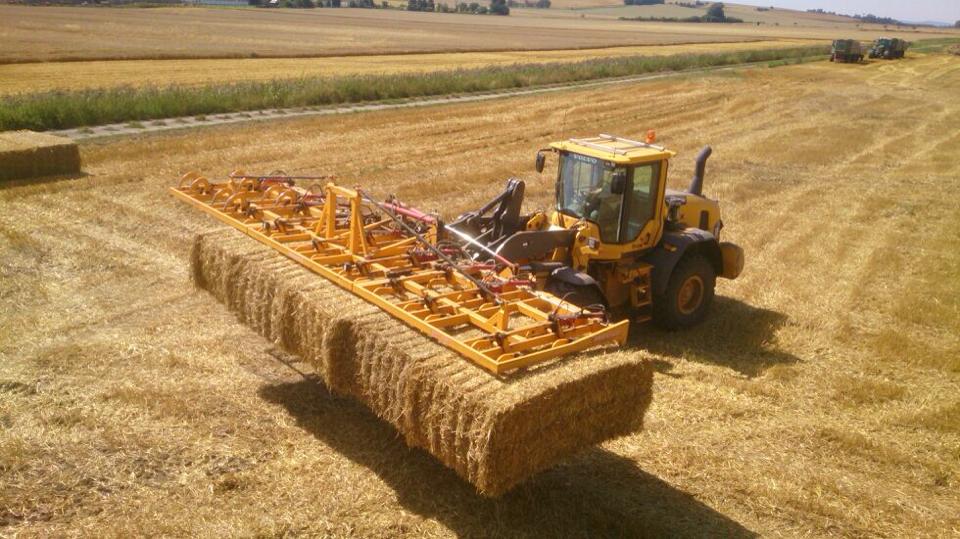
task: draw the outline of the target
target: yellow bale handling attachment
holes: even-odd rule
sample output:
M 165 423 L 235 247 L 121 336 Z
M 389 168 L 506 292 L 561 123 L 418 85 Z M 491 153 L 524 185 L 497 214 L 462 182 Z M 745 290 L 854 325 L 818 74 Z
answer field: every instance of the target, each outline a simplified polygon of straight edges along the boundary
M 447 235 L 440 220 L 396 201 L 378 202 L 362 190 L 345 188 L 331 183 L 306 189 L 295 184 L 299 180 L 325 180 L 282 175 L 250 176 L 236 171 L 226 181 L 213 183 L 196 173 L 185 174 L 172 194 L 223 221 L 367 301 L 493 373 L 500 374 L 600 345 L 625 343 L 629 321 L 611 323 L 603 310 L 584 309 L 535 287 L 535 277 L 521 265 L 501 258 L 478 262 L 462 248 L 463 239 Z

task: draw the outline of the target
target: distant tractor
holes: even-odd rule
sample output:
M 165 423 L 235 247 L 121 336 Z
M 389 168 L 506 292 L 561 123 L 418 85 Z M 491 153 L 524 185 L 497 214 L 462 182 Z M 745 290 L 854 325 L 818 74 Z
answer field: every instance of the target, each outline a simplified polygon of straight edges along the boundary
M 907 41 L 897 38 L 880 38 L 875 41 L 869 52 L 869 58 L 875 58 L 890 59 L 903 58 L 908 45 Z
M 839 39 L 833 41 L 832 46 L 830 60 L 832 62 L 854 63 L 861 62 L 864 57 L 864 51 L 860 41 L 849 39 Z

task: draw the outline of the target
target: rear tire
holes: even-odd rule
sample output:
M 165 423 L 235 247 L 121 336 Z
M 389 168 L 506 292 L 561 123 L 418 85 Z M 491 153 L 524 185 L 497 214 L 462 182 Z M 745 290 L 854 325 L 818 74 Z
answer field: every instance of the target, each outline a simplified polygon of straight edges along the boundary
M 674 268 L 665 291 L 654 298 L 654 319 L 661 326 L 670 330 L 688 328 L 701 322 L 705 317 L 714 297 L 716 275 L 712 265 L 704 256 L 693 254 L 684 257 Z

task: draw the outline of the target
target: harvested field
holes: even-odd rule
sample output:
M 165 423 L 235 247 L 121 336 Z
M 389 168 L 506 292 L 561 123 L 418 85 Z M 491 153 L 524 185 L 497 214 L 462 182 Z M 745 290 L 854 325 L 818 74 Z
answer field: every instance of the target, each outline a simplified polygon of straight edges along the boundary
M 0 133 L 0 180 L 28 179 L 54 175 L 80 174 L 80 155 L 76 143 L 69 139 L 30 131 L 9 131 Z
M 955 156 L 960 152 L 960 63 L 955 55 L 916 55 L 901 61 L 841 66 L 825 62 L 482 103 L 216 128 L 81 146 L 88 178 L 0 189 L 0 425 L 0 529 L 7 535 L 325 535 L 443 537 L 458 535 L 561 536 L 951 536 L 960 526 L 960 278 L 960 210 L 950 201 L 960 174 Z M 709 141 L 716 151 L 707 168 L 705 192 L 721 199 L 727 237 L 746 247 L 747 267 L 740 280 L 720 283 L 714 311 L 706 324 L 681 334 L 634 327 L 626 354 L 654 355 L 654 397 L 641 432 L 604 443 L 530 479 L 498 500 L 487 499 L 424 451 L 408 449 L 389 422 L 326 390 L 311 367 L 236 319 L 214 296 L 192 288 L 189 259 L 193 238 L 218 226 L 164 192 L 182 172 L 198 167 L 213 175 L 242 165 L 247 171 L 336 172 L 342 179 L 454 214 L 487 200 L 512 173 L 526 180 L 531 207 L 549 204 L 554 179 L 532 172 L 533 152 L 549 139 L 611 131 L 635 137 L 655 127 L 663 143 L 681 152 L 672 165 L 673 186 L 685 185 L 696 149 Z
M 393 10 L 335 9 L 283 10 L 188 8 L 121 9 L 70 7 L 36 7 L 0 5 L 0 63 L 35 61 L 117 59 L 290 57 L 493 50 L 547 50 L 672 43 L 739 41 L 763 37 L 730 37 L 702 36 L 677 28 L 661 28 L 642 33 L 615 20 L 582 20 L 573 14 L 518 13 L 509 17 L 482 17 L 458 14 L 422 13 Z M 125 44 L 118 50 L 118 40 Z
M 431 342 L 387 314 L 235 230 L 229 229 L 197 237 L 192 258 L 195 281 L 236 312 L 242 321 L 289 352 L 310 363 L 330 392 L 358 399 L 382 419 L 392 424 L 412 447 L 423 448 L 487 495 L 497 496 L 560 459 L 617 436 L 639 430 L 651 396 L 652 369 L 649 359 L 642 354 L 620 352 L 587 354 L 582 361 L 558 362 L 501 379 L 469 364 L 454 353 Z
M 789 39 L 833 40 L 839 30 L 846 36 L 867 41 L 887 32 L 881 26 L 856 26 L 852 21 L 828 26 L 785 23 L 780 25 L 645 23 L 616 20 L 625 13 L 598 15 L 560 10 L 517 9 L 510 17 L 482 17 L 467 15 L 359 9 L 276 10 L 197 8 L 126 9 L 82 7 L 37 7 L 0 5 L 0 63 L 76 60 L 236 58 L 332 56 L 436 52 L 546 50 Z M 899 36 L 912 40 L 959 35 L 955 29 L 924 29 L 896 32 Z
M 304 58 L 94 61 L 90 62 L 53 62 L 0 64 L 0 95 L 55 90 L 70 90 L 127 86 L 148 86 L 220 84 L 237 81 L 258 81 L 300 77 L 364 75 L 424 72 L 532 63 L 577 62 L 591 59 L 636 56 L 662 56 L 678 54 L 700 54 L 776 48 L 784 48 L 816 44 L 811 40 L 762 40 L 726 43 L 615 47 L 599 49 L 447 53 Z

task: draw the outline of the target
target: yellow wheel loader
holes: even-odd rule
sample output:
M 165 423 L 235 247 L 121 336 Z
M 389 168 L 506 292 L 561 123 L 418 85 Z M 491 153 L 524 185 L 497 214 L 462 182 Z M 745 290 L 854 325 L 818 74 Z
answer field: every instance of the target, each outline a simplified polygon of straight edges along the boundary
M 719 241 L 722 225 L 718 203 L 701 195 L 708 147 L 699 154 L 694 179 L 685 193 L 665 189 L 671 151 L 655 144 L 652 132 L 644 143 L 607 135 L 554 143 L 537 153 L 536 168 L 542 173 L 548 152 L 558 155 L 555 211 L 521 215 L 525 183 L 510 178 L 504 191 L 484 206 L 449 223 L 392 198 L 380 203 L 363 189 L 315 183 L 328 177 L 258 176 L 236 171 L 224 182 L 212 182 L 195 172 L 186 173 L 171 193 L 380 308 L 493 373 L 500 374 L 604 344 L 626 342 L 629 320 L 611 321 L 608 310 L 632 311 L 634 321 L 654 318 L 667 328 L 687 327 L 702 320 L 712 300 L 716 277 L 737 278 L 744 264 L 740 247 Z
M 633 312 L 633 320 L 654 317 L 668 327 L 685 327 L 702 319 L 712 299 L 716 276 L 736 277 L 744 263 L 741 249 L 718 241 L 722 226 L 717 202 L 701 195 L 707 148 L 698 156 L 695 178 L 684 193 L 665 190 L 670 152 L 656 144 L 651 133 L 643 143 L 607 135 L 555 143 L 537 153 L 536 168 L 542 173 L 549 153 L 558 159 L 554 211 L 522 215 L 524 182 L 511 178 L 503 192 L 481 208 L 447 223 L 391 197 L 382 202 L 361 188 L 340 186 L 322 176 L 252 175 L 237 171 L 216 182 L 194 172 L 183 175 L 172 194 L 280 254 L 327 282 L 312 282 L 303 270 L 219 231 L 199 235 L 191 257 L 194 280 L 240 312 L 245 322 L 308 363 L 333 393 L 354 397 L 397 428 L 408 445 L 426 450 L 488 495 L 496 497 L 536 473 L 585 448 L 639 429 L 651 400 L 653 372 L 647 353 L 573 354 L 626 342 L 631 319 L 610 316 L 610 311 Z M 345 290 L 461 356 L 439 351 L 364 308 Z
M 741 247 L 719 240 L 723 226 L 718 202 L 702 195 L 705 166 L 712 150 L 706 146 L 696 158 L 696 171 L 688 189 L 682 192 L 666 189 L 669 160 L 676 154 L 654 143 L 655 136 L 651 131 L 644 142 L 608 135 L 557 142 L 537 152 L 536 169 L 542 174 L 548 152 L 557 155 L 556 206 L 549 214 L 541 212 L 520 216 L 525 184 L 518 179 L 509 180 L 506 190 L 480 210 L 461 216 L 445 229 L 468 240 L 465 248 L 481 260 L 495 256 L 530 269 L 539 288 L 584 308 L 629 309 L 639 321 L 652 318 L 668 329 L 692 326 L 703 319 L 713 299 L 716 277 L 736 278 L 743 268 L 744 256 Z

